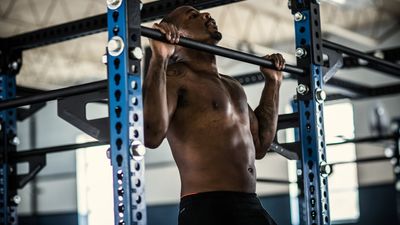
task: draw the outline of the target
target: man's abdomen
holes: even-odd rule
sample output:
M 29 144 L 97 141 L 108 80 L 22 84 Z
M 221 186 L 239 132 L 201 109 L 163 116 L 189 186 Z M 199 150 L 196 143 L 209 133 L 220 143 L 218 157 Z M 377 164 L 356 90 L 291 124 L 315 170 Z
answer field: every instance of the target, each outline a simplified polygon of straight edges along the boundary
M 186 133 L 184 140 L 178 138 L 169 137 L 170 144 L 174 157 L 179 169 L 182 185 L 182 195 L 201 192 L 212 191 L 237 191 L 255 193 L 255 185 L 256 173 L 254 165 L 255 157 L 255 152 L 251 134 L 249 129 L 242 125 L 238 124 L 228 127 L 220 126 L 213 129 L 193 129 L 191 133 Z

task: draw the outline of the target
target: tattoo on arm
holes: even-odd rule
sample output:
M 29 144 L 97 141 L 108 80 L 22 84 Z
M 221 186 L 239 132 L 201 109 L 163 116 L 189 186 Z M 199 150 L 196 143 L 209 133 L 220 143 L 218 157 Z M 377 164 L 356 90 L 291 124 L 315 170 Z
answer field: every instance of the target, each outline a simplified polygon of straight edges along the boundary
M 269 148 L 275 136 L 276 131 L 278 114 L 279 98 L 279 85 L 269 85 L 267 84 L 264 89 L 261 97 L 259 106 L 255 110 L 254 112 L 257 118 L 258 122 L 258 131 L 260 142 L 260 146 L 257 153 L 261 158 L 263 157 Z

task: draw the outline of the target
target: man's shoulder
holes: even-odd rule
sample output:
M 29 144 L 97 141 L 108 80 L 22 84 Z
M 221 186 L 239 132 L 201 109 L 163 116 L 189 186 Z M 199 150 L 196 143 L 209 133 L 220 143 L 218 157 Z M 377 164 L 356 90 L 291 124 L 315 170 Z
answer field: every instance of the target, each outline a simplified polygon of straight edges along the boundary
M 220 74 L 220 76 L 226 79 L 236 81 L 235 79 L 228 75 Z
M 223 78 L 228 81 L 232 83 L 234 83 L 240 86 L 241 86 L 240 82 L 232 77 L 227 75 L 220 74 L 222 78 Z

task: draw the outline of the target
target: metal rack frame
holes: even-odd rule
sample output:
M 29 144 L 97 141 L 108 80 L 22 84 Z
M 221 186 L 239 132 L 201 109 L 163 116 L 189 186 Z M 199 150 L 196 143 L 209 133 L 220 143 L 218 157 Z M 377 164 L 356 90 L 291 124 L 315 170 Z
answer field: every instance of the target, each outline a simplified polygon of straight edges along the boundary
M 327 176 L 328 176 L 325 149 L 325 145 L 323 117 L 323 102 L 325 98 L 322 91 L 324 82 L 323 81 L 322 67 L 323 63 L 322 52 L 322 46 L 319 9 L 319 3 L 305 1 L 300 4 L 295 4 L 299 1 L 291 1 L 292 12 L 295 16 L 295 29 L 297 61 L 298 66 L 304 68 L 307 72 L 304 77 L 298 77 L 297 100 L 299 119 L 299 133 L 301 148 L 301 152 L 300 163 L 298 163 L 298 176 L 300 193 L 299 194 L 300 224 L 330 224 L 329 204 Z
M 242 1 L 238 0 L 164 0 L 141 5 L 139 0 L 110 0 L 107 13 L 7 38 L 0 39 L 0 118 L 1 125 L 0 176 L 0 224 L 17 224 L 16 207 L 19 201 L 16 192 L 20 178 L 16 174 L 16 163 L 21 159 L 28 159 L 33 173 L 24 180 L 34 176 L 45 165 L 44 154 L 64 150 L 57 147 L 45 149 L 39 154 L 32 151 L 28 154 L 16 153 L 16 107 L 23 105 L 91 92 L 95 90 L 108 88 L 110 133 L 110 156 L 113 167 L 115 224 L 146 224 L 146 206 L 144 198 L 144 164 L 142 159 L 143 149 L 143 120 L 141 87 L 142 79 L 140 64 L 142 53 L 140 42 L 140 35 L 164 41 L 166 40 L 160 32 L 140 26 L 141 22 L 145 22 L 160 18 L 176 7 L 182 5 L 190 5 L 202 9 Z M 324 85 L 324 64 L 322 55 L 328 49 L 336 51 L 340 58 L 343 53 L 366 60 L 367 67 L 400 77 L 400 65 L 321 39 L 321 26 L 319 12 L 319 0 L 288 0 L 295 21 L 297 66 L 286 65 L 285 71 L 292 73 L 294 78 L 298 80 L 297 98 L 298 112 L 294 115 L 279 115 L 291 121 L 280 120 L 280 129 L 291 127 L 299 128 L 300 140 L 289 146 L 300 147 L 294 150 L 299 156 L 299 162 L 300 212 L 301 224 L 330 224 L 327 179 L 330 167 L 326 163 L 323 119 Z M 97 33 L 108 30 L 109 40 L 107 59 L 108 80 L 63 89 L 40 93 L 33 96 L 15 98 L 16 94 L 15 77 L 22 65 L 21 51 Z M 189 39 L 181 38 L 180 45 L 272 68 L 274 63 L 247 54 L 215 46 L 209 46 L 194 42 Z M 363 97 L 400 93 L 399 85 L 372 88 L 358 85 L 355 91 Z M 263 81 L 258 74 L 247 74 L 236 78 L 244 85 Z M 351 83 L 334 78 L 330 81 L 335 85 L 343 87 L 356 87 Z M 361 66 L 348 58 L 343 58 L 345 65 Z M 63 146 L 68 149 L 72 146 Z
M 146 208 L 144 192 L 144 160 L 140 151 L 144 148 L 142 89 L 142 80 L 140 64 L 141 58 L 132 56 L 131 50 L 141 51 L 140 26 L 141 22 L 140 15 L 140 0 L 132 1 L 114 1 L 114 4 L 108 4 L 108 13 L 107 11 L 109 42 L 107 52 L 109 114 L 110 146 L 110 158 L 113 169 L 114 215 L 114 224 L 122 225 L 125 224 L 132 224 L 143 225 L 147 224 Z M 117 46 L 111 47 L 112 43 Z

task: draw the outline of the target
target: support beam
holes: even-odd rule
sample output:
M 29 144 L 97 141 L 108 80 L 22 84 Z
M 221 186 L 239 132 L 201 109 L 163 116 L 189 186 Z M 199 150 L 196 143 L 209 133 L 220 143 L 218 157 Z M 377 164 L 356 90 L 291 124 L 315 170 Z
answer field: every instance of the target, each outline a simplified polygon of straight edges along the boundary
M 13 49 L 26 50 L 46 45 L 53 44 L 97 33 L 107 31 L 107 14 L 102 14 L 100 15 L 94 16 L 54 26 L 18 35 L 4 39 L 3 43 L 7 43 L 8 48 Z M 141 13 L 142 22 L 147 22 L 161 18 L 168 13 L 177 7 L 183 5 L 191 5 L 199 9 L 205 9 L 218 6 L 243 1 L 241 0 L 160 0 L 144 4 Z
M 350 143 L 358 144 L 361 143 L 370 143 L 379 142 L 387 140 L 392 140 L 398 136 L 392 135 L 386 135 L 384 136 L 377 136 L 358 138 L 352 139 L 348 139 L 343 141 L 337 142 L 328 143 L 325 145 L 329 146 L 340 145 Z
M 58 99 L 58 98 L 81 94 L 99 90 L 99 89 L 103 89 L 107 88 L 107 84 L 106 80 L 85 84 L 79 85 L 72 87 L 64 88 L 56 90 L 46 91 L 40 94 L 30 96 L 26 97 L 22 97 L 6 100 L 0 102 L 0 110 L 2 110 L 27 105 L 48 101 Z
M 361 164 L 374 162 L 389 161 L 390 159 L 391 158 L 383 157 L 367 157 L 369 158 L 364 158 L 358 159 L 351 161 L 345 161 L 332 163 L 328 164 L 332 166 L 339 165 L 350 164 L 354 163 Z
M 359 95 L 364 96 L 368 95 L 371 88 L 367 86 L 362 85 L 354 82 L 348 81 L 338 78 L 333 77 L 333 78 L 330 79 L 326 85 L 331 86 L 342 88 L 355 93 Z
M 372 88 L 373 87 L 365 89 L 364 90 L 363 86 L 360 86 L 360 91 L 361 89 L 363 93 L 367 93 L 366 94 L 354 96 L 350 96 L 341 94 L 331 94 L 327 96 L 327 100 L 329 101 L 343 99 L 360 100 L 368 98 L 375 98 L 383 96 L 399 94 L 400 92 L 400 84 L 392 84 L 394 85 L 389 85 Z
M 376 71 L 385 73 L 389 75 L 398 73 L 398 70 L 392 69 L 385 66 L 372 63 L 364 60 L 360 60 L 359 58 L 350 56 L 345 56 L 347 57 L 343 57 L 343 69 L 354 68 L 364 67 Z M 370 56 L 374 56 L 386 61 L 397 64 L 400 62 L 400 47 L 393 47 L 395 48 L 379 49 L 372 51 L 371 51 L 364 53 Z
M 27 150 L 23 150 L 16 152 L 11 156 L 13 161 L 18 162 L 19 162 L 19 159 L 37 156 L 40 156 L 53 153 L 57 153 L 67 151 L 69 151 L 81 148 L 87 148 L 102 145 L 105 143 L 101 143 L 97 141 L 93 141 L 95 142 L 91 142 L 76 144 L 72 144 L 57 146 L 49 147 L 34 149 Z
M 107 88 L 107 81 L 105 80 L 94 82 L 55 90 L 47 91 L 22 87 L 17 87 L 17 92 L 19 89 L 24 97 L 22 97 L 6 100 L 0 102 L 0 109 L 6 109 L 48 101 L 55 100 L 61 97 L 65 97 L 82 94 Z M 327 100 L 334 100 L 346 98 L 355 99 L 361 99 L 369 97 L 375 97 L 387 95 L 398 94 L 400 93 L 400 84 L 388 85 L 374 88 L 368 87 L 351 82 L 342 80 L 337 78 L 333 78 L 329 81 L 328 85 L 338 86 L 362 95 L 359 96 L 346 96 L 342 95 L 328 96 Z M 249 85 L 264 82 L 264 77 L 258 72 L 252 73 L 234 76 L 233 78 L 239 81 L 243 85 Z
M 367 54 L 363 52 L 353 49 L 347 47 L 342 45 L 325 40 L 323 40 L 323 47 L 326 48 L 339 51 L 348 55 L 354 57 L 365 60 L 369 63 L 382 67 L 387 68 L 387 69 L 392 71 L 391 75 L 395 77 L 400 78 L 400 65 L 387 61 L 381 59 Z
M 18 84 L 16 88 L 17 90 L 16 96 L 22 97 L 35 95 L 37 94 L 41 94 L 45 92 L 45 90 L 42 90 L 28 87 L 18 86 Z

